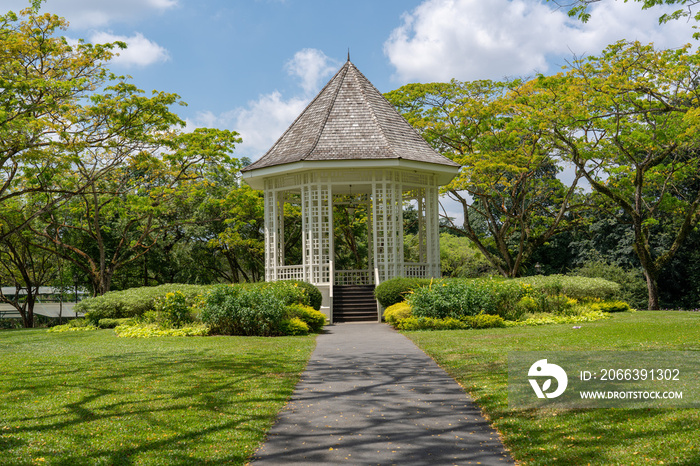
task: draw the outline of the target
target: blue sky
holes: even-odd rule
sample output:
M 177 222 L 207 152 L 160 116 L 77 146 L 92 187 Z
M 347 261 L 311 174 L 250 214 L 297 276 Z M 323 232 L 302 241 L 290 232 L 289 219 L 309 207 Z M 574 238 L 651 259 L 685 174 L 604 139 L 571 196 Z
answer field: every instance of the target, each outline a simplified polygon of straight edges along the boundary
M 665 48 L 677 47 L 692 41 L 692 24 L 679 20 L 660 26 L 657 19 L 664 10 L 641 11 L 639 3 L 603 0 L 594 5 L 590 22 L 583 24 L 568 18 L 555 4 L 534 0 L 47 0 L 42 9 L 67 18 L 71 25 L 64 35 L 75 40 L 81 38 L 94 43 L 124 40 L 130 47 L 109 65 L 115 73 L 131 75 L 135 84 L 148 92 L 155 89 L 179 94 L 189 107 L 175 109 L 191 128 L 205 126 L 236 130 L 244 139 L 234 155 L 256 159 L 265 153 L 321 88 L 345 62 L 349 48 L 352 61 L 382 93 L 412 82 L 489 79 L 556 72 L 572 57 L 599 53 L 606 45 L 621 39 L 637 40 Z M 0 11 L 18 11 L 28 5 L 28 0 L 0 0 Z M 446 203 L 449 215 L 462 218 L 454 204 Z
M 556 72 L 572 55 L 598 54 L 606 44 L 624 38 L 652 42 L 662 47 L 675 47 L 691 41 L 692 25 L 682 21 L 658 26 L 659 9 L 643 12 L 638 3 L 604 0 L 595 5 L 591 21 L 585 25 L 570 19 L 553 4 L 532 0 L 125 0 L 47 0 L 42 9 L 66 17 L 72 25 L 64 34 L 71 39 L 83 38 L 91 42 L 126 41 L 130 47 L 110 65 L 114 72 L 131 75 L 135 84 L 147 91 L 155 89 L 180 94 L 189 107 L 176 109 L 190 127 L 211 126 L 239 131 L 244 139 L 236 153 L 256 159 L 267 150 L 346 59 L 349 47 L 353 63 L 384 93 L 411 82 L 488 79 Z M 28 0 L 0 0 L 0 11 L 19 10 L 29 4 Z

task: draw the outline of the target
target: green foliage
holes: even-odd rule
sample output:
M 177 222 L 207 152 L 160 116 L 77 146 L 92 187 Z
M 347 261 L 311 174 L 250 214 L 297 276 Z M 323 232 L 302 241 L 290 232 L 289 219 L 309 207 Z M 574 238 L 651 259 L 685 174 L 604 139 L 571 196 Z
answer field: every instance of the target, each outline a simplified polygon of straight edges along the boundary
M 117 327 L 121 325 L 127 325 L 133 320 L 130 318 L 123 318 L 119 319 L 103 318 L 105 319 L 100 319 L 97 326 L 102 329 L 112 329 Z
M 621 301 L 606 301 L 599 303 L 593 303 L 590 307 L 594 310 L 608 313 L 619 312 L 624 312 L 632 310 L 630 306 L 627 302 Z
M 427 279 L 407 278 L 397 277 L 385 281 L 376 287 L 374 293 L 377 300 L 382 306 L 387 307 L 405 300 L 411 291 L 422 286 L 430 285 L 433 281 L 432 279 Z
M 137 323 L 123 324 L 118 326 L 114 329 L 117 336 L 128 338 L 146 338 L 176 336 L 205 336 L 209 334 L 209 328 L 204 325 L 193 325 L 176 328 L 163 328 L 160 324 Z
M 397 322 L 396 327 L 399 330 L 413 331 L 418 330 L 457 330 L 470 328 L 468 324 L 458 319 L 452 317 L 442 318 L 426 317 L 423 316 L 419 317 L 408 317 Z
M 580 267 L 572 271 L 569 275 L 573 275 L 594 278 L 602 278 L 620 285 L 619 291 L 610 297 L 625 301 L 635 308 L 645 308 L 648 303 L 647 287 L 643 276 L 639 270 L 635 269 L 626 269 L 618 265 L 608 263 L 600 260 L 586 262 Z
M 415 317 L 411 316 L 396 320 L 395 327 L 400 330 L 450 330 L 473 329 L 502 328 L 507 327 L 504 319 L 499 316 L 484 314 L 480 314 L 475 316 L 465 316 L 459 319 L 452 317 L 441 318 L 425 317 Z
M 194 315 L 191 304 L 182 291 L 178 290 L 174 292 L 167 292 L 165 296 L 156 298 L 154 302 L 154 310 L 162 315 L 164 320 L 174 327 L 178 328 L 194 322 Z
M 320 310 L 322 303 L 322 295 L 316 286 L 306 282 L 299 280 L 290 280 L 279 282 L 282 283 L 291 283 L 291 284 L 301 288 L 305 291 L 308 297 L 308 305 L 312 307 L 316 310 Z
M 507 277 L 519 276 L 524 263 L 528 262 L 534 250 L 558 233 L 572 228 L 580 216 L 566 214 L 581 211 L 585 206 L 576 187 L 581 176 L 577 174 L 565 184 L 558 176 L 561 166 L 549 139 L 542 137 L 542 129 L 530 115 L 538 110 L 546 111 L 546 104 L 525 89 L 526 83 L 518 79 L 505 82 L 482 80 L 467 82 L 453 80 L 448 83 L 409 84 L 387 94 L 387 98 L 435 149 L 462 166 L 459 173 L 447 187 L 451 197 L 459 202 L 464 212 L 464 223 L 460 226 L 448 220 L 447 228 L 470 239 L 498 273 Z
M 516 279 L 517 282 L 531 286 L 535 290 L 546 294 L 550 296 L 554 296 L 562 294 L 573 299 L 585 301 L 595 299 L 608 299 L 614 296 L 619 292 L 620 286 L 616 283 L 600 278 L 592 278 L 575 276 L 559 275 L 538 275 Z
M 282 282 L 247 285 L 217 285 L 212 287 L 204 297 L 200 317 L 204 323 L 210 327 L 211 333 L 229 335 L 246 335 L 271 336 L 283 334 L 282 324 L 287 318 L 287 306 L 294 304 L 308 303 L 308 297 L 303 288 L 290 283 Z
M 528 292 L 527 287 L 514 281 L 487 279 L 452 279 L 434 283 L 433 285 L 415 289 L 408 299 L 413 311 L 413 315 L 417 317 L 431 317 L 441 319 L 448 317 L 458 318 L 483 314 L 499 315 L 505 319 L 512 320 L 517 320 L 524 312 L 518 305 L 519 300 Z
M 292 336 L 307 335 L 310 329 L 306 322 L 296 317 L 291 318 L 283 320 L 280 327 L 282 334 Z
M 392 325 L 394 325 L 401 320 L 412 316 L 411 305 L 404 301 L 399 303 L 394 304 L 388 307 L 384 310 L 383 317 L 386 322 Z
M 452 235 L 448 233 L 440 233 L 440 264 L 443 277 L 462 278 L 474 278 L 498 275 L 499 272 L 474 245 L 467 237 L 463 237 Z
M 300 319 L 308 325 L 308 329 L 312 332 L 317 333 L 321 331 L 326 322 L 326 315 L 310 306 L 306 306 L 301 304 L 293 304 L 287 307 L 288 316 Z
M 571 324 L 591 322 L 610 318 L 610 314 L 597 310 L 591 310 L 587 311 L 584 311 L 577 315 L 555 315 L 547 313 L 537 314 L 522 321 L 506 321 L 506 327 L 527 326 L 534 326 L 554 324 Z
M 98 330 L 98 327 L 93 325 L 81 326 L 77 326 L 75 327 L 68 324 L 58 325 L 51 327 L 48 331 L 54 333 L 72 332 L 87 331 Z
M 148 311 L 155 310 L 156 299 L 162 299 L 169 293 L 181 292 L 186 301 L 191 303 L 207 289 L 203 286 L 198 285 L 166 284 L 154 287 L 146 287 L 132 288 L 127 290 L 110 292 L 103 295 L 86 299 L 76 304 L 74 308 L 76 312 L 85 313 L 85 318 L 95 324 L 104 318 L 128 318 L 141 316 Z
M 598 300 L 614 295 L 620 285 L 601 279 L 555 275 L 553 276 L 537 276 L 511 280 L 499 279 L 446 279 L 415 290 L 407 297 L 412 310 L 413 316 L 443 319 L 449 317 L 461 319 L 465 317 L 486 314 L 499 316 L 505 320 L 516 321 L 526 314 L 541 313 L 551 313 L 556 315 L 577 314 L 578 300 L 587 301 Z
M 476 329 L 497 328 L 502 328 L 506 327 L 505 321 L 501 316 L 485 314 L 480 314 L 475 316 L 467 316 L 462 319 L 464 322 L 468 324 L 470 328 Z

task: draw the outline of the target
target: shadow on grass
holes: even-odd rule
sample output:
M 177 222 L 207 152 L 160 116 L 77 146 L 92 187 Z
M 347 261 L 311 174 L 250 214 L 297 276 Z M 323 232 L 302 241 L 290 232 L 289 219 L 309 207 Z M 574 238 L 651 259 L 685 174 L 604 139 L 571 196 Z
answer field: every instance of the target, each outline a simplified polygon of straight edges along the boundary
M 551 410 L 508 410 L 507 386 L 508 364 L 499 356 L 497 361 L 482 354 L 464 353 L 461 359 L 451 354 L 439 355 L 438 361 L 455 376 L 474 397 L 477 404 L 483 407 L 495 426 L 504 436 L 504 444 L 515 453 L 516 459 L 533 465 L 612 464 L 663 464 L 686 466 L 700 464 L 700 449 L 695 438 L 700 428 L 700 413 L 693 409 L 605 409 Z
M 14 382 L 0 381 L 0 401 L 9 408 L 0 417 L 0 464 L 25 464 L 26 457 L 43 458 L 47 463 L 66 465 L 102 463 L 120 465 L 155 462 L 166 464 L 197 464 L 207 462 L 243 464 L 261 440 L 274 419 L 278 410 L 290 396 L 306 361 L 308 350 L 288 354 L 268 349 L 256 354 L 255 347 L 249 350 L 217 353 L 209 347 L 207 351 L 167 350 L 128 352 L 118 354 L 70 358 L 66 362 L 40 359 L 14 372 Z

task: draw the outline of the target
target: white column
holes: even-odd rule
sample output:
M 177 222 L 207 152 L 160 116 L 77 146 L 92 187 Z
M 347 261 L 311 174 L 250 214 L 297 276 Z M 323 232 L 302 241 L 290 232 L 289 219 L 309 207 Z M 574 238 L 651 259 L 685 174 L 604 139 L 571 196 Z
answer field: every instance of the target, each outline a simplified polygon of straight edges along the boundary
M 276 227 L 277 216 L 276 212 L 277 206 L 275 192 L 270 185 L 271 183 L 268 180 L 264 196 L 265 228 L 265 281 L 276 281 L 277 273 L 277 252 L 276 248 L 277 242 L 276 236 L 277 232 L 277 225 Z
M 439 220 L 438 189 L 436 183 L 435 185 L 425 189 L 426 197 L 426 224 L 427 248 L 426 255 L 429 271 L 429 275 L 436 278 L 440 277 L 440 262 L 439 239 Z

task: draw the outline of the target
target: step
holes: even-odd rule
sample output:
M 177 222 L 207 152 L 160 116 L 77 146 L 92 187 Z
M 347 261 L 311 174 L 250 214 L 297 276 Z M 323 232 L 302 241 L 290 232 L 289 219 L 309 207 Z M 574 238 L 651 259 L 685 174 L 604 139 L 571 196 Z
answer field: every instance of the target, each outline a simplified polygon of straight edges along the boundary
M 377 304 L 374 295 L 374 285 L 349 285 L 334 287 L 333 308 L 334 322 L 364 322 L 377 320 Z

